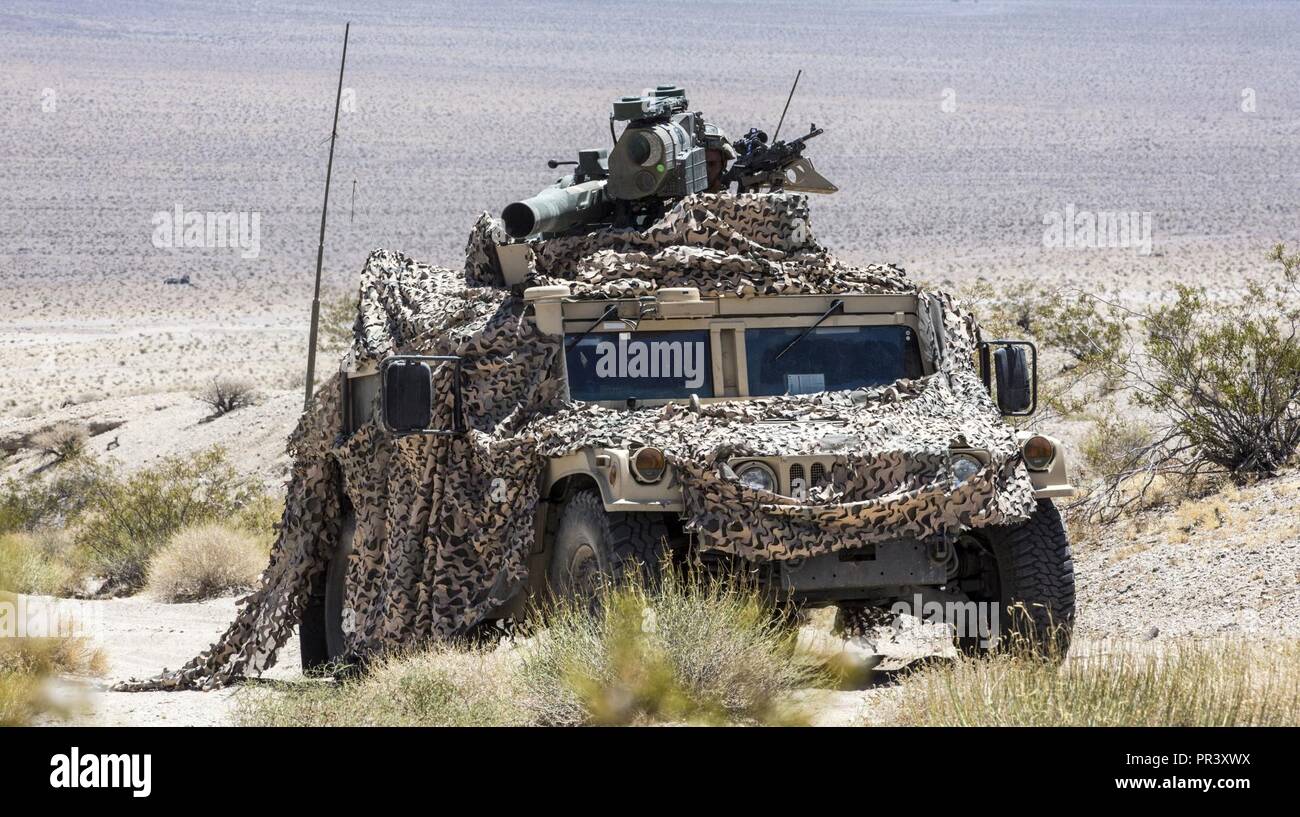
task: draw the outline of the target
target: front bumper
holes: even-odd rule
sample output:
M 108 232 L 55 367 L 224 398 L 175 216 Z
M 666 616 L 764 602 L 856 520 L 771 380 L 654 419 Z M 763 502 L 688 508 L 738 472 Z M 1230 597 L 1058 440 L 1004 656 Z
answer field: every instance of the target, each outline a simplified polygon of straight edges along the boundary
M 859 599 L 876 591 L 896 590 L 913 586 L 938 586 L 948 580 L 945 564 L 933 557 L 932 548 L 917 540 L 905 539 L 883 542 L 861 549 L 836 552 L 779 563 L 773 568 L 779 571 L 779 586 L 785 594 L 803 601 L 835 601 L 845 599 Z

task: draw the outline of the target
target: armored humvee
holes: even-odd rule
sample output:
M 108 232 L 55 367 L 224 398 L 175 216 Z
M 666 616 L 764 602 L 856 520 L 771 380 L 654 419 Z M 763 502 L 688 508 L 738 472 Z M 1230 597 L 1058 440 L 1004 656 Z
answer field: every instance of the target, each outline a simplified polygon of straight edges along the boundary
M 687 105 L 681 89 L 663 85 L 647 98 L 619 100 L 612 118 L 629 122 L 612 151 L 582 151 L 573 172 L 534 198 L 512 204 L 478 235 L 493 235 L 480 250 L 513 330 L 478 370 L 490 373 L 509 365 L 512 342 L 559 350 L 545 359 L 555 404 L 570 429 L 565 443 L 541 447 L 545 460 L 532 485 L 499 485 L 500 501 L 533 514 L 523 587 L 495 588 L 486 622 L 509 620 L 545 594 L 587 597 L 634 565 L 650 570 L 665 560 L 697 559 L 753 572 L 772 594 L 801 606 L 837 605 L 843 612 L 883 608 L 929 618 L 937 610 L 967 644 L 993 644 L 1018 608 L 1034 634 L 1067 643 L 1074 610 L 1074 579 L 1069 544 L 1053 499 L 1072 496 L 1065 453 L 1058 439 L 1013 428 L 998 416 L 1029 416 L 1037 406 L 1037 350 L 1026 341 L 982 337 L 975 321 L 946 298 L 923 292 L 894 268 L 820 283 L 799 278 L 846 269 L 810 239 L 804 214 L 786 193 L 834 191 L 802 154 L 805 139 L 768 144 L 766 135 L 752 130 L 737 150 Z M 340 377 L 343 435 L 450 436 L 483 433 L 512 413 L 477 396 L 479 415 L 495 412 L 492 422 L 465 420 L 460 354 L 398 354 L 405 340 L 380 353 L 347 356 Z M 359 514 L 345 513 L 336 548 L 307 603 L 300 630 L 305 667 L 344 657 L 357 616 L 347 584 Z M 458 510 L 451 523 L 458 538 L 476 526 Z M 394 272 L 395 299 L 404 310 L 412 297 Z M 435 301 L 449 288 L 418 272 Z M 734 166 L 723 172 L 716 154 L 724 147 Z M 579 434 L 587 419 L 602 426 L 600 434 Z M 536 420 L 540 438 L 557 415 Z M 737 184 L 737 194 L 717 190 L 728 178 Z M 383 321 L 411 328 L 408 315 Z M 710 440 L 723 427 L 737 439 Z M 765 275 L 782 283 L 753 285 Z
M 693 287 L 663 288 L 653 296 L 591 301 L 571 297 L 566 285 L 526 288 L 521 295 L 538 330 L 563 342 L 564 400 L 590 402 L 629 415 L 674 402 L 701 410 L 781 395 L 872 390 L 936 375 L 942 351 L 923 341 L 924 306 L 915 294 L 703 296 Z M 909 537 L 801 558 L 762 561 L 763 580 L 783 597 L 803 606 L 839 605 L 842 610 L 920 604 L 914 615 L 939 604 L 949 614 L 983 602 L 981 633 L 957 628 L 964 639 L 987 641 L 1012 605 L 1023 604 L 1044 623 L 1068 627 L 1073 613 L 1073 573 L 1066 533 L 1051 500 L 1071 496 L 1065 451 L 1055 438 L 1017 431 L 1018 457 L 1028 472 L 1037 509 L 1025 522 L 966 529 L 949 536 Z M 493 614 L 501 620 L 519 614 L 530 600 L 548 592 L 583 596 L 633 563 L 652 567 L 666 554 L 693 553 L 681 480 L 661 448 L 648 444 L 635 447 L 591 447 L 549 459 L 541 476 L 528 587 Z M 732 457 L 726 465 L 739 483 L 754 491 L 799 502 L 834 483 L 845 426 L 834 418 L 763 419 L 810 442 L 826 453 Z M 351 432 L 370 420 L 377 404 L 390 430 L 457 432 L 455 428 L 429 429 L 429 372 L 395 356 L 375 365 L 344 371 L 344 416 Z M 1017 416 L 1034 410 L 1034 350 L 1016 342 L 994 341 L 981 344 L 974 359 L 964 361 L 993 391 L 1002 412 Z M 323 631 L 331 659 L 341 655 L 352 612 L 345 607 L 344 574 L 355 523 L 348 521 L 316 605 L 307 612 Z M 999 471 L 998 454 L 975 447 L 954 447 L 948 465 L 955 490 Z M 302 631 L 319 640 L 319 631 L 309 623 Z

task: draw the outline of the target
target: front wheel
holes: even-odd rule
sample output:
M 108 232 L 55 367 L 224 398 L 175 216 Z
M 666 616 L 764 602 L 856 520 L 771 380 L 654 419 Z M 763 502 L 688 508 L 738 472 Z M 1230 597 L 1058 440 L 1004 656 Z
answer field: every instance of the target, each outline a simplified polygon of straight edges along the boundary
M 577 599 L 595 599 L 602 585 L 623 581 L 631 572 L 640 570 L 652 577 L 657 571 L 667 536 L 662 514 L 638 512 L 607 513 L 598 492 L 584 489 L 570 497 L 562 509 L 548 574 L 551 591 L 560 598 Z
M 1018 642 L 1045 657 L 1063 659 L 1071 642 L 1075 611 L 1075 580 L 1071 549 L 1059 511 L 1050 500 L 1039 500 L 1034 514 L 1027 520 L 1016 525 L 989 529 L 988 541 L 995 564 L 1000 635 L 1013 646 Z

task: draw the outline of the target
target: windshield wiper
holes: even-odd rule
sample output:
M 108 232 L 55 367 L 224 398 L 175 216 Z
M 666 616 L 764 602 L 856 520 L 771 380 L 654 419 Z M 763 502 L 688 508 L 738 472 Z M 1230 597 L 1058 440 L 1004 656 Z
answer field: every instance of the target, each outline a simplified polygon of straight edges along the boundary
M 825 321 L 836 311 L 843 308 L 845 302 L 841 299 L 835 299 L 827 310 L 810 326 L 806 329 L 780 352 L 775 356 L 774 360 L 778 360 L 793 348 L 810 333 Z
M 572 349 L 584 338 L 598 327 L 609 317 L 617 312 L 619 304 L 615 303 L 605 310 L 599 318 L 595 322 L 566 345 L 566 350 Z

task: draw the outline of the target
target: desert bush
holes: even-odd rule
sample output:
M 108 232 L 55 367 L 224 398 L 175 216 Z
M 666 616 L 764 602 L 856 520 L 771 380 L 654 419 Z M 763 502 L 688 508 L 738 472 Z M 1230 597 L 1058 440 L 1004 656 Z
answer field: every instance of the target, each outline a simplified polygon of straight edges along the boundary
M 221 448 L 213 448 L 190 459 L 168 459 L 158 466 L 121 479 L 102 466 L 95 466 L 95 478 L 88 481 L 87 497 L 76 540 L 89 559 L 90 565 L 115 590 L 135 590 L 144 586 L 149 560 L 176 532 L 188 526 L 224 518 L 242 509 L 259 493 L 229 465 Z
M 1235 474 L 1272 474 L 1289 461 L 1300 444 L 1300 342 L 1296 338 L 1297 315 L 1289 306 L 1272 301 L 1259 288 L 1252 288 L 1246 304 L 1231 306 L 1210 304 L 1203 289 L 1180 286 L 1175 304 L 1152 311 L 1145 319 L 1148 367 L 1133 372 L 1138 402 L 1165 415 L 1182 451 L 1190 452 L 1197 463 L 1207 463 Z
M 1039 423 L 1052 417 L 1072 417 L 1095 405 L 1097 398 L 1114 390 L 1116 367 L 1126 359 L 1126 315 L 1123 310 L 1091 294 L 1072 289 L 1045 289 L 1035 283 L 997 284 L 981 279 L 959 290 L 958 295 L 977 315 L 983 338 L 1019 338 L 1035 340 L 1045 356 L 1058 351 L 1065 361 L 1055 370 L 1039 365 Z
M 0 589 L 17 593 L 62 596 L 72 595 L 77 592 L 81 574 L 78 569 L 78 562 L 71 539 L 61 530 L 42 530 L 36 533 L 27 532 L 0 534 Z
M 1114 473 L 1121 469 L 1133 451 L 1143 446 L 1151 439 L 1152 430 L 1148 424 L 1112 411 L 1108 411 L 1090 418 L 1092 425 L 1080 444 L 1079 450 L 1084 466 L 1090 474 L 1101 476 Z
M 1061 666 L 1020 653 L 1002 653 L 986 659 L 962 658 L 951 664 L 931 666 L 910 675 L 899 718 L 905 724 L 979 726 L 1195 726 L 1300 725 L 1300 648 L 1295 643 L 1221 642 L 1184 642 L 1160 652 L 1146 651 L 1139 645 L 1103 644 L 1093 654 L 1071 658 Z
M 267 563 L 268 551 L 265 543 L 245 532 L 215 523 L 206 523 L 185 528 L 179 531 L 153 556 L 148 568 L 147 590 L 164 601 L 173 602 L 196 601 L 253 589 Z
M 638 579 L 606 592 L 596 614 L 580 603 L 561 603 L 542 618 L 538 647 L 525 654 L 522 670 L 526 705 L 539 722 L 550 724 L 621 724 L 667 722 L 718 723 L 743 722 L 781 723 L 798 719 L 798 714 L 781 707 L 783 693 L 823 680 L 823 670 L 798 658 L 793 651 L 795 632 L 783 626 L 769 604 L 755 590 L 725 579 L 680 575 L 669 568 L 654 590 Z
M 1117 447 L 1108 471 L 1079 507 L 1095 518 L 1111 519 L 1144 499 L 1148 488 L 1168 479 L 1195 485 L 1223 478 L 1243 481 L 1274 474 L 1293 459 L 1300 444 L 1300 313 L 1300 256 L 1288 256 L 1280 245 L 1269 257 L 1282 265 L 1282 275 L 1248 281 L 1244 298 L 1238 304 L 1214 300 L 1203 287 L 1178 286 L 1173 302 L 1135 314 L 1139 338 L 1129 343 L 1134 351 L 1113 364 L 1116 378 L 1131 390 L 1135 404 L 1153 414 L 1151 435 L 1139 445 L 1132 439 L 1126 452 Z
M 210 406 L 213 412 L 212 417 L 219 417 L 236 410 L 253 405 L 257 396 L 254 386 L 247 380 L 225 377 L 216 377 L 196 395 L 198 399 Z
M 232 520 L 236 528 L 268 544 L 274 540 L 282 519 L 284 508 L 284 498 L 278 494 L 258 493 L 250 499 L 241 507 Z
M 63 525 L 82 511 L 88 495 L 90 483 L 97 479 L 95 468 L 89 463 L 80 468 L 62 471 L 52 479 L 33 478 L 26 482 L 13 479 L 6 481 L 0 489 L 0 533 L 35 530 Z
M 516 658 L 508 654 L 442 647 L 391 655 L 372 663 L 366 676 L 331 685 L 308 681 L 280 684 L 259 694 L 240 695 L 235 717 L 239 724 L 270 726 L 496 726 L 529 724 L 529 715 L 520 705 Z
M 100 675 L 106 670 L 106 656 L 81 637 L 52 637 L 40 638 L 0 634 L 0 727 L 26 725 L 43 716 L 67 714 L 68 703 L 50 695 L 49 679 L 57 674 Z M 8 589 L 32 579 L 43 580 L 42 572 L 31 568 L 31 551 L 39 546 L 30 542 L 14 541 L 14 537 L 0 537 L 0 589 L 0 604 L 6 608 L 0 618 L 13 627 L 17 617 L 14 612 L 20 599 Z
M 36 450 L 53 457 L 55 463 L 61 463 L 74 460 L 83 454 L 89 437 L 89 430 L 84 424 L 68 422 L 63 422 L 36 433 L 30 438 L 29 445 Z

